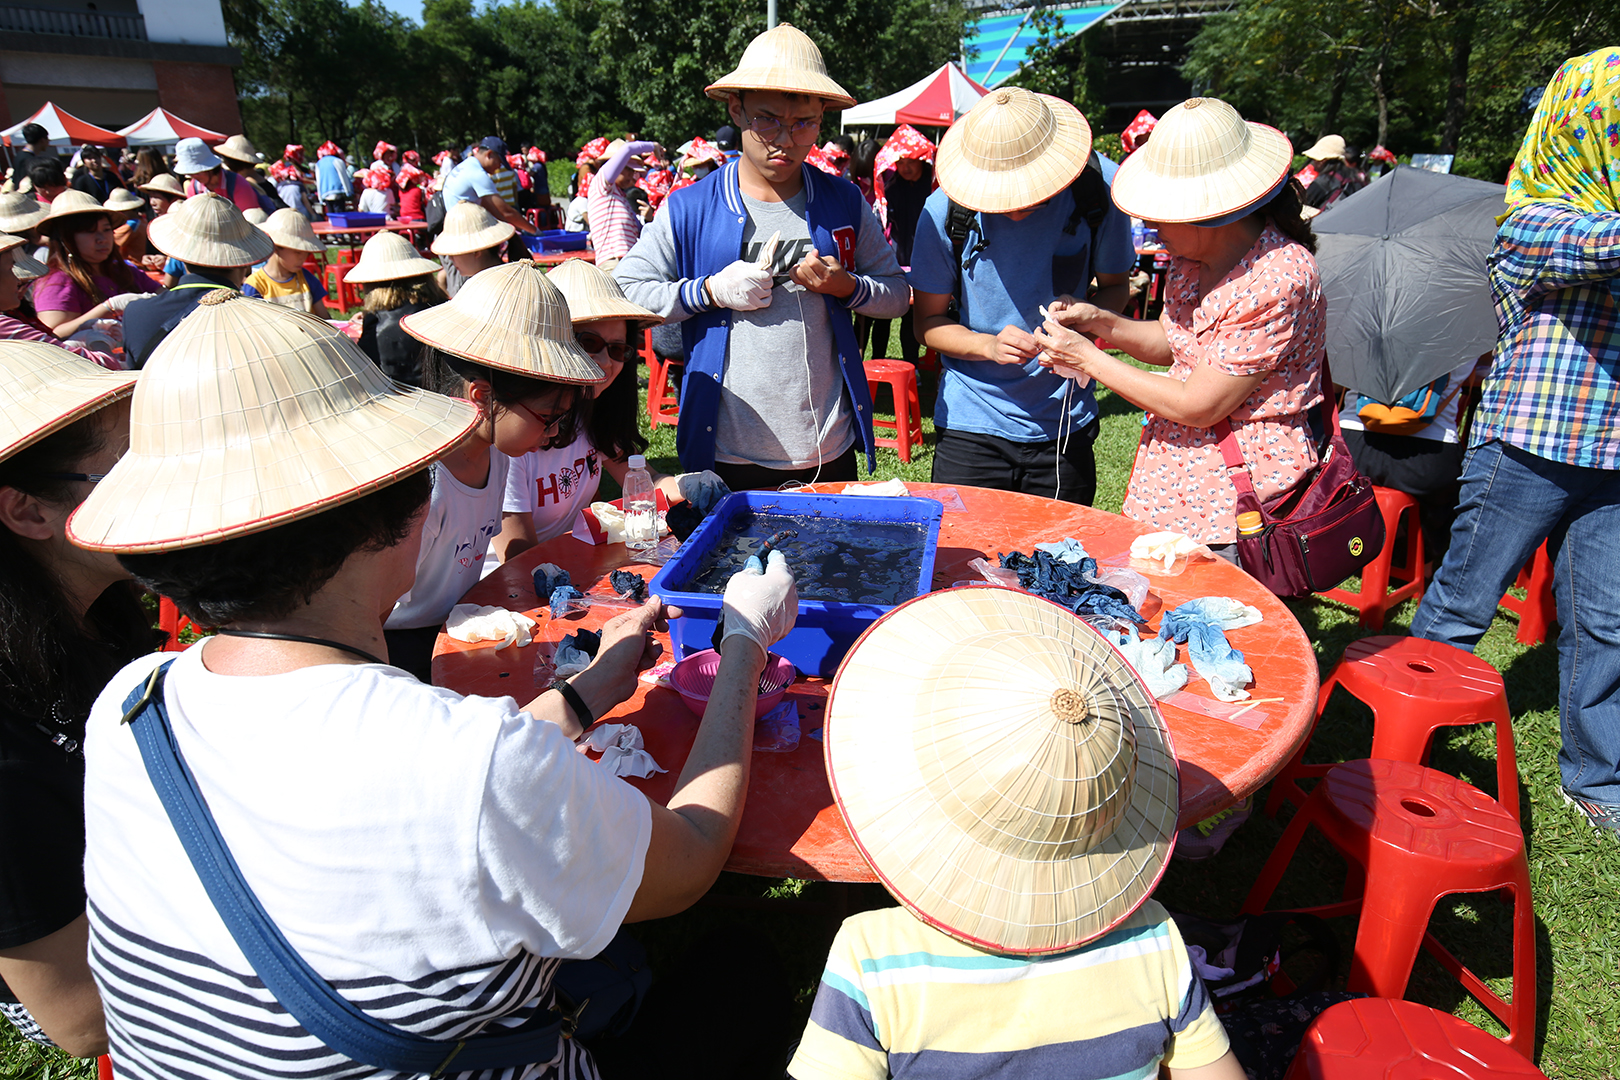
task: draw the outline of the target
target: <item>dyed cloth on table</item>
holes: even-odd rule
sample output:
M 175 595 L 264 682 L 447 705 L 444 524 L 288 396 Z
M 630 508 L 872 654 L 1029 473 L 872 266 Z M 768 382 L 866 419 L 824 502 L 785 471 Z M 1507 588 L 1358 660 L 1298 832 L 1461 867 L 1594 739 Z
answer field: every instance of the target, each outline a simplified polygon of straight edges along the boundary
M 574 605 L 574 601 L 583 600 L 583 593 L 572 585 L 564 584 L 553 589 L 549 594 L 547 601 L 553 615 L 559 617 L 567 614 L 576 606 L 583 607 L 587 605 Z
M 533 581 L 536 595 L 543 600 L 547 600 L 557 588 L 572 584 L 569 572 L 552 563 L 542 563 L 533 572 Z
M 599 632 L 581 629 L 563 638 L 558 644 L 554 653 L 553 662 L 556 676 L 560 678 L 576 674 L 589 666 L 596 656 L 600 648 L 601 636 Z
M 1120 590 L 1091 580 L 1098 574 L 1096 560 L 1086 555 L 1077 561 L 1066 561 L 1050 551 L 1037 548 L 1033 556 L 1017 552 L 999 555 L 1000 566 L 1018 573 L 1020 588 L 1057 603 L 1089 621 L 1098 620 L 1110 625 L 1116 620 L 1138 624 L 1145 622 Z
M 1231 646 L 1223 631 L 1261 622 L 1259 610 L 1227 597 L 1203 597 L 1188 601 L 1163 616 L 1159 633 L 1160 638 L 1186 644 L 1195 669 L 1207 681 L 1218 698 L 1227 701 L 1245 700 L 1249 695 L 1244 687 L 1253 682 L 1253 674 L 1242 653 Z
M 1188 681 L 1189 675 L 1186 665 L 1175 662 L 1176 650 L 1173 642 L 1161 637 L 1140 637 L 1134 628 L 1117 624 L 1113 629 L 1104 631 L 1110 642 L 1136 671 L 1155 699 L 1161 699 L 1184 688 Z
M 647 598 L 647 585 L 646 580 L 634 572 L 625 570 L 615 570 L 611 572 L 610 579 L 612 587 L 618 595 L 639 602 L 644 602 Z

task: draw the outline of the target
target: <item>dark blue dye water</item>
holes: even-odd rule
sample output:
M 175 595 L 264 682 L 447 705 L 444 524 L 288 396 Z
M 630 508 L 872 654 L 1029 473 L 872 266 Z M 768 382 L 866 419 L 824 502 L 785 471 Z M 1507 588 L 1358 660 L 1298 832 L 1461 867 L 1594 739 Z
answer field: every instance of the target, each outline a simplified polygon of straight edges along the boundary
M 744 512 L 730 519 L 717 545 L 703 554 L 694 574 L 681 591 L 722 594 L 727 581 L 770 536 L 785 529 L 798 534 L 777 544 L 793 573 L 801 600 L 852 602 L 891 606 L 917 596 L 927 530 L 923 524 L 837 520 L 818 517 Z

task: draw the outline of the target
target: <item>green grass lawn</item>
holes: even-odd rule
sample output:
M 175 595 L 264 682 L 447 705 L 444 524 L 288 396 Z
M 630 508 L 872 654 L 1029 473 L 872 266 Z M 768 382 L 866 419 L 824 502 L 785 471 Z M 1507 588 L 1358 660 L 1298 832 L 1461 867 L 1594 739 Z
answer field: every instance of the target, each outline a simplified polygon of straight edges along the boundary
M 1560 800 L 1558 771 L 1557 660 L 1554 642 L 1526 648 L 1514 640 L 1516 621 L 1504 613 L 1477 650 L 1503 673 L 1513 717 L 1537 921 L 1538 1066 L 1551 1078 L 1610 1080 L 1620 1074 L 1620 917 L 1620 846 L 1594 832 Z M 656 964 L 671 962 L 687 944 L 715 930 L 749 930 L 774 943 L 798 993 L 796 1025 L 803 1023 L 836 924 L 846 912 L 893 903 L 879 886 L 772 881 L 725 873 L 708 900 L 680 916 L 637 927 Z M 1257 813 L 1214 859 L 1200 863 L 1173 862 L 1156 895 L 1172 908 L 1218 917 L 1235 913 L 1289 817 L 1285 809 L 1275 822 Z M 1493 894 L 1450 898 L 1435 913 L 1434 930 L 1458 956 L 1504 995 L 1510 984 L 1511 909 Z M 1101 392 L 1097 507 L 1118 512 L 1140 427 L 1140 413 L 1121 399 Z M 1272 906 L 1311 904 L 1336 899 L 1343 880 L 1343 862 L 1318 838 L 1307 838 Z M 1447 729 L 1437 738 L 1432 766 L 1496 793 L 1494 743 L 1490 727 Z M 1371 741 L 1371 715 L 1341 693 L 1330 706 L 1312 743 L 1311 759 L 1327 762 L 1366 756 Z M 1327 602 L 1301 601 L 1288 604 L 1314 644 L 1324 679 L 1350 642 L 1365 635 L 1351 611 Z M 1420 956 L 1407 996 L 1500 1034 L 1501 1027 L 1427 956 Z M 94 1077 L 94 1065 L 36 1051 L 0 1026 L 0 1080 Z M 903 466 L 893 450 L 879 450 L 877 479 L 927 480 L 932 449 L 925 447 Z M 653 431 L 648 461 L 664 472 L 678 472 L 673 427 Z M 1406 633 L 1415 607 L 1410 601 L 1394 612 L 1383 633 Z M 933 378 L 923 376 L 924 432 L 932 439 Z M 1336 921 L 1347 959 L 1355 921 Z

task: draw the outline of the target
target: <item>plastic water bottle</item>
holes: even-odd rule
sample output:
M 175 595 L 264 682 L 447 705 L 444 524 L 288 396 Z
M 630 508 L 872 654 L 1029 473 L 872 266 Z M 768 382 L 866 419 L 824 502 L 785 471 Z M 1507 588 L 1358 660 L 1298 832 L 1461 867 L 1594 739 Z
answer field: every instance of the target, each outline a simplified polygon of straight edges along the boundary
M 653 483 L 643 455 L 629 456 L 629 467 L 622 486 L 625 515 L 626 548 L 632 552 L 646 552 L 656 548 L 658 540 L 658 525 Z

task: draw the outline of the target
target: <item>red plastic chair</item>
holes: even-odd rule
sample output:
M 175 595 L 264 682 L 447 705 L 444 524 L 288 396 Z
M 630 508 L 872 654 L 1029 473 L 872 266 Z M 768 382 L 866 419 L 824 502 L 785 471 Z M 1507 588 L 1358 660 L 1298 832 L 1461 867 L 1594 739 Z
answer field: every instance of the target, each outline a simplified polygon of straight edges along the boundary
M 1427 765 L 1435 730 L 1444 727 L 1488 723 L 1496 725 L 1498 800 L 1515 821 L 1521 820 L 1516 759 L 1510 713 L 1501 674 L 1486 661 L 1453 646 L 1411 637 L 1377 636 L 1352 642 L 1338 665 L 1319 690 L 1317 723 L 1337 685 L 1373 709 L 1374 731 L 1370 757 Z M 1265 810 L 1274 816 L 1285 799 L 1297 805 L 1305 800 L 1297 780 L 1325 775 L 1335 766 L 1303 763 L 1310 736 L 1275 779 Z
M 1532 1057 L 1535 1037 L 1535 926 L 1524 840 L 1517 819 L 1483 792 L 1454 777 L 1407 762 L 1372 759 L 1334 766 L 1288 825 L 1242 907 L 1245 914 L 1263 913 L 1307 827 L 1314 825 L 1350 863 L 1343 902 L 1306 909 L 1322 917 L 1360 913 L 1347 988 L 1386 998 L 1403 998 L 1419 948 L 1424 948 L 1509 1030 L 1505 1043 L 1526 1058 Z M 1502 999 L 1427 931 L 1436 901 L 1449 894 L 1506 891 L 1513 897 L 1512 999 Z
M 114 1074 L 111 1060 L 109 1055 L 102 1055 L 97 1058 L 98 1080 L 114 1080 Z
M 1549 625 L 1557 620 L 1557 611 L 1552 589 L 1553 567 L 1547 549 L 1547 545 L 1544 541 L 1529 563 L 1521 570 L 1515 583 L 1517 587 L 1525 588 L 1527 595 L 1522 601 L 1506 593 L 1498 604 L 1519 616 L 1519 628 L 1515 637 L 1520 643 L 1532 645 L 1545 641 Z
M 182 651 L 189 646 L 181 642 L 181 631 L 188 629 L 197 634 L 200 629 L 191 620 L 180 614 L 175 604 L 170 599 L 159 597 L 159 629 L 169 637 L 161 651 L 172 652 Z
M 349 284 L 346 280 L 347 273 L 353 268 L 353 264 L 334 263 L 327 266 L 325 272 L 325 284 L 328 294 L 328 299 L 336 303 L 338 311 L 347 311 L 360 303 L 358 286 Z
M 1285 1080 L 1547 1080 L 1540 1070 L 1484 1031 L 1452 1015 L 1411 1002 L 1370 997 L 1338 1004 L 1321 1013 L 1310 1026 Z
M 661 424 L 674 425 L 679 419 L 677 370 L 683 366 L 683 361 L 677 359 L 660 357 L 654 350 L 650 328 L 644 332 L 644 343 L 640 352 L 648 367 L 648 384 L 647 407 L 650 428 L 656 430 Z
M 1393 489 L 1375 486 L 1374 491 L 1385 525 L 1385 543 L 1378 556 L 1362 570 L 1359 593 L 1338 587 L 1318 593 L 1319 597 L 1347 604 L 1358 610 L 1360 625 L 1376 630 L 1382 629 L 1387 612 L 1409 598 L 1421 599 L 1424 589 L 1425 554 L 1417 499 Z M 1407 514 L 1407 541 L 1403 567 L 1397 569 L 1393 564 L 1399 519 Z M 1392 580 L 1399 582 L 1395 588 L 1389 588 Z
M 896 419 L 891 421 L 873 418 L 874 429 L 895 431 L 893 437 L 877 434 L 874 439 L 875 446 L 895 448 L 901 462 L 910 463 L 912 445 L 924 446 L 916 366 L 907 362 L 881 358 L 864 361 L 864 367 L 875 410 L 878 386 L 889 385 L 893 397 Z

